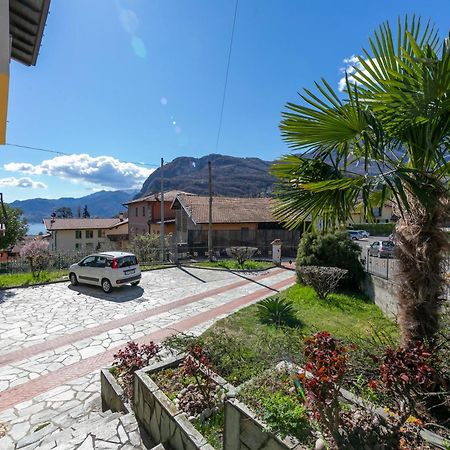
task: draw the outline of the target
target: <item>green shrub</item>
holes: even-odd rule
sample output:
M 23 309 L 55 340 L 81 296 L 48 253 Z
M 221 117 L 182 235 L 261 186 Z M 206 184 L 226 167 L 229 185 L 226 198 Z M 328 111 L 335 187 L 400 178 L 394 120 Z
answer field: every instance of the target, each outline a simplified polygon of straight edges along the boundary
M 292 302 L 288 300 L 277 297 L 271 297 L 261 301 L 257 305 L 257 311 L 259 319 L 264 323 L 273 324 L 277 326 L 287 325 L 288 326 L 296 324 L 297 320 L 295 316 Z
M 335 267 L 348 270 L 348 274 L 341 282 L 340 286 L 354 290 L 358 290 L 365 274 L 360 259 L 361 250 L 360 246 L 349 238 L 346 232 L 339 232 L 318 235 L 310 233 L 303 234 L 299 244 L 296 262 L 297 267 L 304 266 L 318 266 Z M 302 282 L 298 276 L 298 283 Z
M 299 403 L 298 400 L 287 395 L 278 392 L 262 399 L 263 408 L 261 416 L 270 431 L 277 432 L 284 438 L 288 435 L 300 436 L 308 434 L 308 420 L 305 406 Z

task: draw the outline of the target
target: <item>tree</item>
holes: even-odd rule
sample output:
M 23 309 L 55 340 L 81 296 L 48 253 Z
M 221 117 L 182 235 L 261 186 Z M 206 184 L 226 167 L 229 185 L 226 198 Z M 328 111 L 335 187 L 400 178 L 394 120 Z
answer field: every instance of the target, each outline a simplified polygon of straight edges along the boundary
M 325 233 L 321 234 L 303 233 L 299 243 L 296 262 L 297 269 L 307 266 L 336 267 L 347 270 L 347 276 L 341 281 L 340 286 L 353 290 L 359 290 L 364 279 L 364 271 L 360 261 L 361 249 L 357 243 L 349 238 L 347 232 L 338 232 L 334 233 Z
M 85 205 L 83 210 L 82 217 L 85 218 L 90 218 L 90 213 L 88 212 L 87 205 Z
M 356 204 L 360 204 L 369 220 L 373 220 L 372 208 L 381 206 L 388 197 L 393 201 L 398 219 L 395 229 L 397 239 L 399 320 L 402 344 L 406 346 L 417 340 L 433 340 L 439 326 L 440 299 L 443 285 L 441 262 L 449 244 L 446 236 L 439 226 L 449 215 L 450 85 L 450 38 L 440 42 L 437 32 L 429 22 L 424 29 L 419 19 L 413 18 L 410 23 L 407 17 L 398 23 L 397 37 L 393 36 L 389 23 L 383 24 L 370 41 L 370 51 L 363 50 L 350 77 L 346 75 L 346 87 L 342 96 L 336 93 L 325 80 L 316 84 L 317 94 L 306 89 L 300 95 L 304 104 L 288 103 L 280 126 L 284 140 L 293 148 L 304 152 L 285 156 L 273 166 L 272 172 L 278 179 L 278 204 L 275 208 L 275 216 L 293 229 L 310 217 L 322 221 L 324 228 L 337 226 L 349 220 Z
M 70 207 L 65 207 L 63 206 L 58 208 L 55 211 L 55 217 L 60 218 L 71 218 L 74 216 Z
M 152 262 L 161 261 L 160 255 L 161 251 L 160 242 L 160 235 L 155 233 L 148 233 L 146 234 L 141 234 L 134 237 L 130 244 L 130 250 L 135 253 L 138 258 L 139 262 L 143 263 L 148 262 L 148 263 Z M 167 237 L 165 237 L 165 248 L 168 249 L 169 247 L 169 242 Z
M 27 221 L 22 215 L 22 210 L 17 208 L 13 208 L 6 204 L 5 205 L 6 215 L 7 215 L 5 227 L 6 227 L 6 231 L 4 236 L 0 235 L 0 249 L 6 249 L 12 247 L 23 239 L 26 234 L 28 230 Z M 3 221 L 3 214 L 0 208 L 0 217 Z
M 50 260 L 50 255 L 48 249 L 48 242 L 41 239 L 33 239 L 25 244 L 20 251 L 20 256 L 28 260 L 32 274 L 35 278 L 39 277 L 40 273 L 47 268 Z

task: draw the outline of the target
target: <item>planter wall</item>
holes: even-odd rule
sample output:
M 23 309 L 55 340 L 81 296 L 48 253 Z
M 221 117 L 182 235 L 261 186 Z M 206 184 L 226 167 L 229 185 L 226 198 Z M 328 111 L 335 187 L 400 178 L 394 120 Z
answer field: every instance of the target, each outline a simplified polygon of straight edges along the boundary
M 294 438 L 288 436 L 284 439 L 268 432 L 265 426 L 246 405 L 240 402 L 235 398 L 230 396 L 225 402 L 224 408 L 224 441 L 223 450 L 303 450 L 306 448 Z
M 123 390 L 111 373 L 109 368 L 102 369 L 100 374 L 101 382 L 101 390 L 102 410 L 105 411 L 110 410 L 113 412 L 122 412 L 126 414 L 131 411 L 131 407 L 127 401 Z
M 163 443 L 173 450 L 214 450 L 212 446 L 208 444 L 206 440 L 194 427 L 190 422 L 186 414 L 178 410 L 177 406 L 167 397 L 153 381 L 150 377 L 150 374 L 167 368 L 176 368 L 181 362 L 184 357 L 177 357 L 152 365 L 140 370 L 135 373 L 134 396 L 134 403 L 135 415 L 142 426 L 154 441 Z M 220 377 L 214 375 L 213 380 L 227 390 L 229 385 Z

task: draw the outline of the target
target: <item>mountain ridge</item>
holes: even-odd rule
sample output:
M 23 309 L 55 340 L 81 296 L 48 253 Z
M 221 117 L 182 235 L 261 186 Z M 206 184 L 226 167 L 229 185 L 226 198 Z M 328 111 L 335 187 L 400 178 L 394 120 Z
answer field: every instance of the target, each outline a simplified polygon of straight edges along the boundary
M 79 206 L 82 211 L 86 204 L 91 217 L 112 217 L 123 211 L 127 210 L 122 204 L 132 199 L 137 190 L 128 190 L 108 191 L 102 190 L 79 198 L 69 197 L 63 197 L 56 199 L 50 199 L 36 198 L 24 200 L 18 200 L 8 203 L 12 207 L 21 209 L 25 218 L 31 223 L 40 223 L 44 217 L 49 217 L 57 209 L 61 207 L 70 207 L 75 218 Z
M 275 180 L 269 173 L 269 169 L 272 162 L 253 157 L 244 158 L 218 154 L 211 154 L 198 158 L 182 156 L 164 165 L 164 190 L 178 190 L 195 194 L 204 195 L 208 194 L 208 161 L 211 161 L 212 169 L 212 189 L 214 195 L 244 197 L 269 196 L 272 192 L 272 187 Z M 161 169 L 157 168 L 145 181 L 141 190 L 134 198 L 138 198 L 160 191 Z

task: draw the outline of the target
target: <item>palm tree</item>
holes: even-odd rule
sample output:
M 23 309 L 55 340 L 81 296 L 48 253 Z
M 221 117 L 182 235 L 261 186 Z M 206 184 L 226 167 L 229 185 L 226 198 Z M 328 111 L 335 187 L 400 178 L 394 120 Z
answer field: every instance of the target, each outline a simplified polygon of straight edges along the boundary
M 371 50 L 364 50 L 350 76 L 346 75 L 346 87 L 343 94 L 336 93 L 325 80 L 315 84 L 318 92 L 314 93 L 306 89 L 300 95 L 303 104 L 288 103 L 280 126 L 284 140 L 298 153 L 285 156 L 273 165 L 272 173 L 279 179 L 275 215 L 290 229 L 298 228 L 306 219 L 320 218 L 325 227 L 335 227 L 347 222 L 358 203 L 369 220 L 373 219 L 372 208 L 380 206 L 389 198 L 393 203 L 398 220 L 395 227 L 397 239 L 399 320 L 402 344 L 407 345 L 416 340 L 433 340 L 438 329 L 443 280 L 441 266 L 448 244 L 447 235 L 438 227 L 449 217 L 450 83 L 450 39 L 440 42 L 437 31 L 429 22 L 422 28 L 420 19 L 398 21 L 397 37 L 393 36 L 389 23 L 384 23 L 369 41 Z

